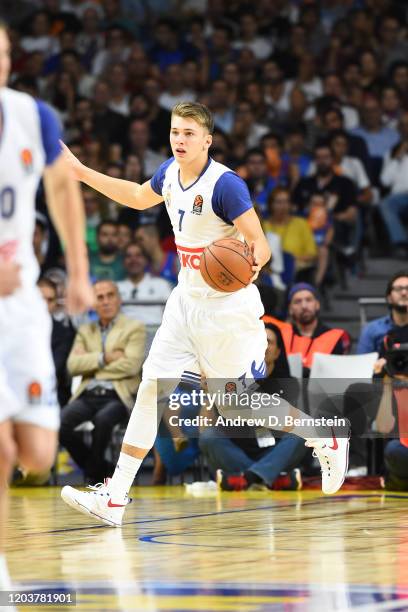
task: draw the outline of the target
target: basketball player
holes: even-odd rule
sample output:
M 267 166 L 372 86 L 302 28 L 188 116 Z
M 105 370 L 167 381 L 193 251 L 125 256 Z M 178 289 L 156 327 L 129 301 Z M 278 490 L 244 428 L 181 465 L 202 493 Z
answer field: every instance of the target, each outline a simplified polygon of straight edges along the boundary
M 157 430 L 157 379 L 172 379 L 198 383 L 202 373 L 208 381 L 212 379 L 261 378 L 265 371 L 264 356 L 267 343 L 264 326 L 260 318 L 263 308 L 256 285 L 252 284 L 234 293 L 224 293 L 213 290 L 202 279 L 199 269 L 200 255 L 205 247 L 217 239 L 226 238 L 244 239 L 251 247 L 255 260 L 253 281 L 270 256 L 270 251 L 244 181 L 226 167 L 209 157 L 213 128 L 213 119 L 208 109 L 200 103 L 178 103 L 172 111 L 170 138 L 173 157 L 164 162 L 150 180 L 141 185 L 101 174 L 83 165 L 65 148 L 66 155 L 78 179 L 121 204 L 140 210 L 146 209 L 164 201 L 172 223 L 181 263 L 178 285 L 168 299 L 161 326 L 156 335 L 143 369 L 143 376 L 125 436 L 117 466 L 112 478 L 84 493 L 71 487 L 64 487 L 61 494 L 63 499 L 75 509 L 95 517 L 109 525 L 120 526 L 128 499 L 127 495 L 142 461 L 154 442 Z M 319 456 L 323 472 L 323 489 L 331 494 L 341 486 L 347 466 L 348 439 L 336 440 L 332 450 L 328 448 L 332 441 L 319 438 L 315 430 L 315 439 L 307 441 Z
M 50 347 L 50 317 L 36 284 L 39 271 L 32 244 L 35 221 L 35 197 L 39 181 L 43 176 L 48 205 L 61 238 L 65 244 L 67 265 L 70 276 L 67 292 L 67 305 L 70 312 L 80 312 L 92 305 L 92 290 L 88 282 L 88 267 L 84 238 L 84 222 L 80 192 L 61 151 L 59 123 L 49 107 L 25 94 L 11 90 L 6 85 L 10 69 L 10 44 L 5 24 L 0 23 L 0 590 L 9 590 L 10 584 L 4 553 L 4 536 L 7 507 L 7 487 L 13 467 L 18 463 L 24 471 L 43 472 L 52 467 L 56 452 L 59 411 L 55 395 L 54 370 Z

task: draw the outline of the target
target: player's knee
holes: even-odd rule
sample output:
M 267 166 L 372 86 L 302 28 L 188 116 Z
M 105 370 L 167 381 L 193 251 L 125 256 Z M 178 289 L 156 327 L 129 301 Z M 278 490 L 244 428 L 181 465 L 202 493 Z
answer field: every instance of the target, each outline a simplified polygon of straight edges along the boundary
M 44 472 L 50 469 L 54 463 L 55 459 L 55 448 L 47 447 L 49 448 L 42 448 L 30 449 L 30 452 L 25 451 L 19 452 L 19 462 L 26 472 L 38 474 Z
M 138 391 L 135 406 L 135 408 L 142 408 L 145 410 L 157 410 L 157 380 L 147 379 L 141 381 Z
M 0 469 L 1 479 L 0 479 L 2 483 L 8 480 L 10 476 L 13 469 L 17 462 L 17 447 L 15 441 L 11 439 L 9 440 L 2 440 L 0 447 Z

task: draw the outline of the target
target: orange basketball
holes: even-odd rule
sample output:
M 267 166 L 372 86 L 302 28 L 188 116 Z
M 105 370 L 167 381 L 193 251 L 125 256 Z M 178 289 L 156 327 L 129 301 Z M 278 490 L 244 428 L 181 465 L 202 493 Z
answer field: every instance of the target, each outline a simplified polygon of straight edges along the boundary
M 248 246 L 244 243 L 235 239 L 221 239 L 214 242 L 203 251 L 200 261 L 200 271 L 203 278 L 210 287 L 216 290 L 224 292 L 234 292 L 248 285 L 253 275 L 252 267 L 255 263 L 251 252 Z

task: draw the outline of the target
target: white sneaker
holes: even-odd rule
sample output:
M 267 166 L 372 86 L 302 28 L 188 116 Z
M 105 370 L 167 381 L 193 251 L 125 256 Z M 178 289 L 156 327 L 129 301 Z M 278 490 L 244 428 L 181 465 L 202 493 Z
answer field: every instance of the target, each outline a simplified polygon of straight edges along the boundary
M 337 438 L 334 433 L 332 439 L 319 438 L 313 439 L 307 439 L 305 445 L 314 449 L 313 456 L 317 457 L 321 465 L 322 479 L 322 491 L 326 494 L 333 494 L 337 492 L 343 484 L 348 468 L 349 446 L 349 438 Z
M 110 479 L 105 479 L 104 483 L 100 483 L 86 487 L 91 491 L 81 491 L 69 486 L 64 486 L 61 491 L 61 496 L 64 501 L 73 508 L 82 513 L 97 518 L 102 522 L 110 526 L 120 527 L 121 526 L 124 513 L 126 506 L 132 501 L 127 495 L 125 499 L 112 501 L 111 493 L 109 486 Z

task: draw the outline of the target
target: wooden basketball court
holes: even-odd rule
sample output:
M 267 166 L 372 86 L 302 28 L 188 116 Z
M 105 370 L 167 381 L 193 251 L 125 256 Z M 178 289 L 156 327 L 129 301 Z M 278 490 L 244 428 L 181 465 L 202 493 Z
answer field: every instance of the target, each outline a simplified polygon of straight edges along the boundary
M 256 612 L 271 611 L 387 610 L 408 611 L 408 495 L 379 492 L 343 493 L 329 498 L 317 492 L 281 493 L 250 492 L 236 493 L 207 493 L 207 497 L 193 497 L 179 487 L 137 488 L 132 490 L 133 502 L 128 509 L 124 527 L 120 529 L 105 527 L 72 510 L 61 501 L 59 487 L 11 489 L 11 516 L 7 547 L 10 571 L 15 585 L 22 588 L 41 587 L 76 590 L 77 608 L 60 607 L 43 609 L 131 611 L 229 611 Z M 38 609 L 23 606 L 20 610 Z

